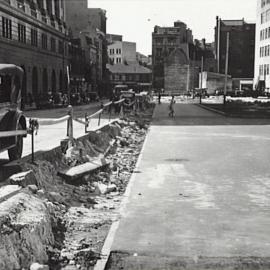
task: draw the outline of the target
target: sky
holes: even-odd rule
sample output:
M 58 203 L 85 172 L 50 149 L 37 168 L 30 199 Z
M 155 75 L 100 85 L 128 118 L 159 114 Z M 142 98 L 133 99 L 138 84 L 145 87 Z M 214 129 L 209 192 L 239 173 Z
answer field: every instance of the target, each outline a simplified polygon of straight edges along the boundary
M 155 25 L 164 26 L 173 26 L 174 21 L 180 20 L 186 23 L 188 28 L 192 29 L 194 38 L 199 39 L 206 38 L 207 42 L 214 42 L 214 29 L 216 22 L 216 15 L 223 19 L 240 19 L 244 18 L 247 22 L 251 22 L 255 23 L 256 19 L 256 12 L 257 0 L 88 0 L 88 6 L 91 8 L 101 8 L 106 10 L 107 20 L 107 33 L 124 35 L 122 40 L 136 42 L 137 46 L 137 51 L 147 55 L 151 54 L 152 46 L 152 33 Z

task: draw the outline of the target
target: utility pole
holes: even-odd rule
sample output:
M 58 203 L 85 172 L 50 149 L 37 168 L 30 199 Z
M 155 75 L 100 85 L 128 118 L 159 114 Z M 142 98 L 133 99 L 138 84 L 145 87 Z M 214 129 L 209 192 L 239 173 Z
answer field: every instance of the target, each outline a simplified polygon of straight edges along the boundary
M 187 94 L 189 91 L 190 84 L 189 86 L 190 82 L 190 63 L 189 61 L 187 68 L 187 83 L 186 88 Z
M 216 58 L 217 56 L 217 71 L 219 74 L 220 70 L 220 36 L 221 20 L 218 16 L 216 19 L 217 19 L 217 50 L 216 54 L 217 52 Z
M 228 70 L 228 65 L 229 49 L 229 32 L 227 32 L 227 37 L 226 50 L 226 54 L 225 69 L 225 76 L 224 91 L 224 99 L 223 103 L 225 107 L 226 104 L 226 98 L 227 90 Z
M 201 105 L 202 98 L 202 94 L 203 80 L 203 75 L 204 63 L 204 59 L 202 55 L 201 60 L 201 71 L 200 86 L 200 103 Z

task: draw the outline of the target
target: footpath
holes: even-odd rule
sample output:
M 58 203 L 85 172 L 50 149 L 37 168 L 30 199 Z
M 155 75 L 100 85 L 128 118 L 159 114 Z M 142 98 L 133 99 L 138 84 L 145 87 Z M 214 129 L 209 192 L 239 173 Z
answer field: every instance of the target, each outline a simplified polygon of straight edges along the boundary
M 100 264 L 96 269 L 123 269 L 127 270 L 143 269 L 147 270 L 156 269 L 270 269 L 270 188 L 269 167 L 270 125 L 264 125 L 248 125 L 248 121 L 241 119 L 233 119 L 230 125 L 230 119 L 193 105 L 175 104 L 176 119 L 168 119 L 168 104 L 161 104 L 156 107 L 154 119 L 144 145 L 136 170 L 129 184 L 122 207 L 120 220 L 113 225 L 102 252 L 110 254 L 109 260 Z

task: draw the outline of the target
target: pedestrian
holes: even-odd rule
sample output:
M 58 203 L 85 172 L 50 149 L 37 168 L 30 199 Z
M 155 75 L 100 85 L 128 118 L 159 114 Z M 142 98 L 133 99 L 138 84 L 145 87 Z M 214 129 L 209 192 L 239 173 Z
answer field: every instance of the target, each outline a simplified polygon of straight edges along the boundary
M 174 96 L 173 94 L 169 105 L 169 115 L 170 117 L 174 117 L 175 116 L 174 107 L 175 101 Z
M 158 98 L 158 103 L 161 104 L 161 91 L 159 91 Z

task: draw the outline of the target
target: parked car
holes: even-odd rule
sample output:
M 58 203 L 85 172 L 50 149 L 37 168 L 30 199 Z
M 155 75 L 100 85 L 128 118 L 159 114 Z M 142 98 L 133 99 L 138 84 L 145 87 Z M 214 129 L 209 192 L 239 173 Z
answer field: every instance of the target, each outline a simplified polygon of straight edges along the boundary
M 23 146 L 23 139 L 26 135 L 27 130 L 26 119 L 21 110 L 21 93 L 22 81 L 24 72 L 22 68 L 12 64 L 0 64 L 0 152 L 8 150 L 9 160 L 15 160 L 21 158 L 22 154 Z M 13 131 L 21 131 L 19 135 L 9 136 Z M 6 134 L 7 131 L 10 131 L 10 133 Z

